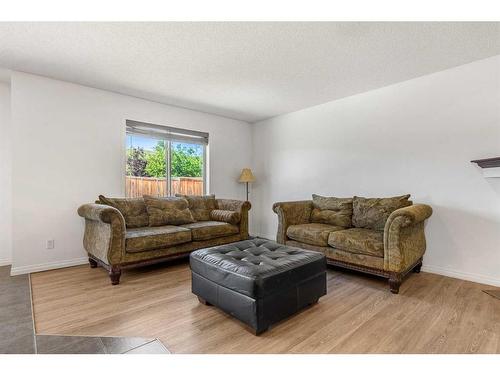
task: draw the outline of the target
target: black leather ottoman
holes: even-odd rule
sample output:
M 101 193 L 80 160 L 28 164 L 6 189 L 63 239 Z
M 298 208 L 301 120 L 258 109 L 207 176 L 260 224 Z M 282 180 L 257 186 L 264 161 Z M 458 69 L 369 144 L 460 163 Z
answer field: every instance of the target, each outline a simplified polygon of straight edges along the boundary
M 278 244 L 276 242 L 262 239 L 252 239 L 192 252 L 190 256 L 190 264 L 192 272 L 192 291 L 202 303 L 214 305 L 252 327 L 256 335 L 265 331 L 273 324 L 318 301 L 320 297 L 326 294 L 326 259 L 323 254 Z

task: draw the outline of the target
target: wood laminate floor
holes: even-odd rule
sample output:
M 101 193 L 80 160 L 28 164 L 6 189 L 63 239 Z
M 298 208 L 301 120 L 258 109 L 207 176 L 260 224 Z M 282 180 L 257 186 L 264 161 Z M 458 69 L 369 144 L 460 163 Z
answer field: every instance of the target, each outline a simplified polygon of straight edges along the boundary
M 170 353 L 158 339 L 131 337 L 92 337 L 80 336 L 36 335 L 34 329 L 30 291 L 29 275 L 10 276 L 10 266 L 1 266 L 0 271 L 0 354 L 165 354 Z
M 119 286 L 111 286 L 105 270 L 82 266 L 31 274 L 36 333 L 41 334 L 70 334 L 74 335 L 158 337 L 172 353 L 500 353 L 500 300 L 483 293 L 481 289 L 495 289 L 484 285 L 427 273 L 412 274 L 402 286 L 399 296 L 389 293 L 386 280 L 342 270 L 330 269 L 328 273 L 328 294 L 320 299 L 319 303 L 284 321 L 259 337 L 253 336 L 245 326 L 216 308 L 202 305 L 190 291 L 190 272 L 187 263 L 142 268 L 124 272 Z

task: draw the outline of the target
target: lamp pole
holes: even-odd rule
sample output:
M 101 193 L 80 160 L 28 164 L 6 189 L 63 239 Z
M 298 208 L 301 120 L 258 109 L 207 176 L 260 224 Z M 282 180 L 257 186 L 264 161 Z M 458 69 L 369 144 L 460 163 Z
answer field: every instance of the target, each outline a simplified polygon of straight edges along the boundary
M 250 200 L 249 199 L 249 183 L 255 181 L 255 177 L 254 177 L 250 168 L 243 168 L 239 178 L 238 181 L 241 183 L 245 183 L 246 185 L 246 201 Z

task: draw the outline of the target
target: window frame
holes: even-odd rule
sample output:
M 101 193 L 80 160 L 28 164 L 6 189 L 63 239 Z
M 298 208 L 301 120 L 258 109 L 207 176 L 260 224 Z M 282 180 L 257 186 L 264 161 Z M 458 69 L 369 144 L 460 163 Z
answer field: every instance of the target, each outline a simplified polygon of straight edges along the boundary
M 208 162 L 207 158 L 208 154 L 209 137 L 209 133 L 190 130 L 168 126 L 160 125 L 132 120 L 126 119 L 126 135 L 148 137 L 164 141 L 166 150 L 165 155 L 166 169 L 167 191 L 168 196 L 172 196 L 172 178 L 171 174 L 172 146 L 172 142 L 200 144 L 203 148 L 202 153 L 202 162 L 203 194 L 209 194 Z M 124 175 L 126 180 L 127 173 L 125 161 L 125 168 Z M 125 151 L 127 149 L 127 145 L 125 141 Z M 125 159 L 126 161 L 126 151 L 125 152 Z

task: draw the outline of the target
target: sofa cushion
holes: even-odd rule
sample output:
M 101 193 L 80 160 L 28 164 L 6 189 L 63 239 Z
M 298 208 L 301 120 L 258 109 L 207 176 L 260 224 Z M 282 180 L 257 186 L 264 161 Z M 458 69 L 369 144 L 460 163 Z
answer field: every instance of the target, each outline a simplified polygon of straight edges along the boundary
M 361 266 L 368 267 L 380 270 L 384 270 L 384 258 L 382 257 L 350 252 L 330 247 L 329 250 L 325 251 L 325 254 L 329 260 L 330 259 L 353 264 Z
M 215 221 L 199 221 L 194 223 L 182 225 L 183 228 L 187 228 L 191 230 L 192 235 L 192 239 L 196 241 L 206 240 L 215 238 L 228 236 L 239 233 L 239 228 L 236 226 L 228 223 Z
M 225 222 L 236 225 L 240 222 L 240 216 L 239 212 L 227 210 L 223 210 L 215 209 L 217 210 L 212 210 L 210 213 L 210 220 Z
M 364 228 L 378 230 L 384 230 L 385 224 L 388 218 L 392 212 L 400 208 L 409 206 L 413 203 L 409 200 L 410 194 L 387 198 L 372 198 L 354 197 L 353 202 L 353 219 L 352 217 L 353 226 L 359 228 Z
M 217 202 L 214 195 L 196 196 L 192 195 L 188 195 L 176 194 L 177 197 L 181 197 L 186 199 L 189 204 L 189 208 L 191 211 L 193 216 L 196 221 L 210 221 L 210 212 L 215 209 L 217 209 Z
M 314 194 L 312 195 L 313 201 L 313 209 L 311 213 L 310 221 L 313 223 L 323 223 L 348 228 L 352 226 L 353 200 L 352 198 L 346 198 L 326 197 Z
M 179 226 L 165 225 L 167 226 L 151 227 L 134 228 L 126 230 L 126 236 L 125 247 L 127 252 L 138 252 L 173 246 L 192 241 L 191 230 Z
M 144 199 L 149 217 L 149 226 L 177 225 L 191 223 L 195 221 L 188 207 L 188 203 L 186 199 L 177 197 L 156 197 L 145 195 Z
M 317 251 L 324 254 L 327 258 L 327 259 L 340 261 L 368 267 L 383 270 L 384 268 L 384 258 L 362 254 L 354 253 L 347 251 L 342 250 L 328 246 L 329 247 L 317 246 L 303 243 L 292 240 L 287 240 L 286 245 L 294 247 L 297 247 L 309 250 Z
M 330 233 L 336 231 L 345 229 L 346 228 L 326 224 L 316 223 L 309 223 L 307 224 L 303 224 L 293 225 L 289 226 L 286 233 L 289 238 L 294 240 L 308 244 L 320 246 L 328 246 L 328 238 Z
M 338 249 L 354 253 L 380 257 L 384 257 L 384 248 L 383 239 L 384 235 L 383 231 L 378 231 L 362 228 L 353 228 L 351 229 L 343 230 L 330 233 L 328 240 L 328 245 Z
M 99 203 L 111 206 L 119 210 L 122 215 L 123 215 L 127 229 L 128 228 L 144 227 L 149 225 L 149 218 L 144 200 L 141 198 L 108 198 L 102 195 L 99 195 Z

